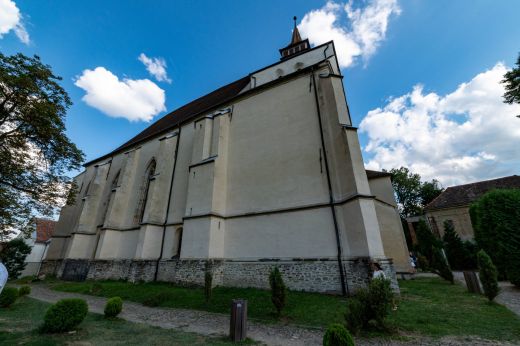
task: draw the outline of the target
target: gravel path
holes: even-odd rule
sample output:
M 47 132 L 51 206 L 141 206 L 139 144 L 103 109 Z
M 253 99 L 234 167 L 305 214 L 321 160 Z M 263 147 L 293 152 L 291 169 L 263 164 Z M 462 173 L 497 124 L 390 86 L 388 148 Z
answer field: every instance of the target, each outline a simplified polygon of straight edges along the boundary
M 167 329 L 175 329 L 210 336 L 218 337 L 228 335 L 229 331 L 229 315 L 192 310 L 168 308 L 147 307 L 140 304 L 125 301 L 122 312 L 119 317 L 134 323 L 142 323 Z M 247 337 L 268 345 L 279 346 L 293 346 L 322 345 L 323 329 L 308 329 L 284 325 L 267 325 L 249 321 Z M 451 346 L 468 345 L 488 346 L 493 345 L 510 345 L 506 343 L 498 343 L 471 337 L 446 337 L 439 339 L 433 339 L 425 337 L 410 336 L 407 341 L 401 340 L 389 340 L 373 338 L 369 339 L 356 338 L 356 345 L 361 346 L 366 345 L 370 346 L 381 345 L 396 346 L 405 345 L 409 346 L 416 345 L 447 345 Z M 103 314 L 106 298 L 70 293 L 54 291 L 42 285 L 32 285 L 31 297 L 46 302 L 53 303 L 64 298 L 82 298 L 88 303 L 90 312 Z

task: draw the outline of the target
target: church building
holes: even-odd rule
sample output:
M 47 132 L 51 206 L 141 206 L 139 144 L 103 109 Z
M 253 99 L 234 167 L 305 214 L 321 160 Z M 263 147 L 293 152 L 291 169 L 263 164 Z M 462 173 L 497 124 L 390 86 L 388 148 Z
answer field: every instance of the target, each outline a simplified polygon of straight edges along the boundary
M 63 208 L 41 271 L 69 280 L 102 279 L 125 279 L 131 281 L 166 281 L 182 285 L 203 284 L 205 271 L 212 271 L 214 285 L 268 288 L 268 273 L 277 265 L 289 289 L 349 294 L 366 285 L 370 277 L 370 261 L 378 261 L 397 290 L 396 272 L 409 270 L 407 249 L 388 172 L 365 171 L 356 128 L 352 123 L 333 41 L 311 48 L 308 39 L 302 39 L 295 25 L 290 44 L 280 50 L 280 60 L 195 100 L 166 115 L 113 151 L 85 164 L 85 170 L 75 178 L 78 190 L 74 204 Z

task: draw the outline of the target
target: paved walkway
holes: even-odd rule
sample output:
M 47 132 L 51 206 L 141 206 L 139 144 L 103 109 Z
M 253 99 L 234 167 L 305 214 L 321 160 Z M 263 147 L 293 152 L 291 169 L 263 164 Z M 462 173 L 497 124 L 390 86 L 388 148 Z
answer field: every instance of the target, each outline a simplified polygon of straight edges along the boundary
M 500 291 L 499 295 L 495 299 L 495 301 L 505 306 L 513 312 L 519 316 L 520 316 L 520 289 L 515 286 L 509 282 L 504 282 L 499 282 Z M 464 280 L 463 272 L 454 272 L 454 278 L 466 288 L 465 278 Z
M 229 334 L 229 315 L 184 309 L 147 307 L 140 304 L 125 301 L 122 312 L 119 317 L 134 323 L 142 323 L 167 329 L 173 329 L 205 335 L 219 337 Z M 322 345 L 323 329 L 306 329 L 293 326 L 275 325 L 267 325 L 249 321 L 248 328 L 248 337 L 267 345 L 280 346 L 293 346 Z M 488 346 L 493 345 L 510 345 L 506 343 L 498 343 L 476 338 L 462 338 L 446 337 L 435 340 L 425 337 L 410 336 L 409 341 L 376 339 L 377 338 L 365 339 L 356 338 L 356 345 L 361 346 L 365 345 L 369 346 L 382 345 L 397 346 L 408 345 L 447 345 L 451 346 L 470 345 Z M 106 298 L 70 293 L 54 291 L 41 284 L 32 285 L 31 297 L 45 302 L 54 303 L 63 298 L 82 298 L 88 303 L 90 312 L 103 314 Z

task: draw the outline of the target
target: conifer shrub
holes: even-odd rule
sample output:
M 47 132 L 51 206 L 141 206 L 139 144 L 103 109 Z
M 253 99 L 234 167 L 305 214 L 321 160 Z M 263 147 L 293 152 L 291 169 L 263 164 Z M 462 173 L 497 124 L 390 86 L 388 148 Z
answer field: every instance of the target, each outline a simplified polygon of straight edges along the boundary
M 11 287 L 5 287 L 0 294 L 0 307 L 4 307 L 5 308 L 10 306 L 15 303 L 15 302 L 19 296 L 19 294 L 18 289 Z
M 506 268 L 507 277 L 509 281 L 513 284 L 518 287 L 520 287 L 520 249 L 509 250 L 509 261 Z
M 48 333 L 57 333 L 69 331 L 79 325 L 85 318 L 88 312 L 88 305 L 83 299 L 73 298 L 67 298 L 59 301 L 48 309 L 44 317 L 44 322 L 40 329 L 41 332 Z
M 31 287 L 26 285 L 19 287 L 19 296 L 23 296 L 28 295 L 31 293 Z
M 431 265 L 431 270 L 442 278 L 454 284 L 454 279 L 453 274 L 450 267 L 443 254 L 441 249 L 434 247 L 433 246 L 432 251 L 433 255 Z
M 323 338 L 323 346 L 354 346 L 354 341 L 348 330 L 342 325 L 338 323 L 336 323 L 328 326 Z
M 123 300 L 119 297 L 113 297 L 109 299 L 108 299 L 105 306 L 104 310 L 104 314 L 106 318 L 112 318 L 117 316 L 122 310 L 123 304 Z
M 271 300 L 276 309 L 278 317 L 280 316 L 282 311 L 286 304 L 287 290 L 279 269 L 275 266 L 273 270 L 270 272 L 269 279 L 271 290 Z
M 348 330 L 354 335 L 358 335 L 360 331 L 368 325 L 368 314 L 365 310 L 367 305 L 363 303 L 367 300 L 361 298 L 360 296 L 364 296 L 367 295 L 367 290 L 363 289 L 357 292 L 356 296 L 352 297 L 347 300 L 347 310 L 344 316 Z
M 498 275 L 497 270 L 493 263 L 491 259 L 483 249 L 478 252 L 478 258 L 479 276 L 481 284 L 482 284 L 485 296 L 491 301 L 497 296 L 499 292 L 498 281 Z
M 476 269 L 471 258 L 471 254 L 469 250 L 470 245 L 465 244 L 460 238 L 456 232 L 453 223 L 447 220 L 444 223 L 444 232 L 443 239 L 445 252 L 450 266 L 452 269 L 459 270 Z
M 418 224 L 416 232 L 417 240 L 417 249 L 420 254 L 426 258 L 429 265 L 431 265 L 433 257 L 433 248 L 441 248 L 442 244 L 434 235 L 430 230 L 428 226 L 424 220 L 420 220 Z
M 211 300 L 213 288 L 212 283 L 213 279 L 213 275 L 211 271 L 209 270 L 208 269 L 205 273 L 205 283 L 204 288 L 205 300 L 207 304 L 210 300 Z

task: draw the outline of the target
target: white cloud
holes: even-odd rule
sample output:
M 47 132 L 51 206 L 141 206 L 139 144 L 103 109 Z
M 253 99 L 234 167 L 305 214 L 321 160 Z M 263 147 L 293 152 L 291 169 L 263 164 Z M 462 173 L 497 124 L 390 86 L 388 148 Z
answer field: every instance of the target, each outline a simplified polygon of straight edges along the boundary
M 362 8 L 354 8 L 352 0 L 345 4 L 329 1 L 323 8 L 311 11 L 305 15 L 298 27 L 303 37 L 307 37 L 314 46 L 334 39 L 338 57 L 339 63 L 342 68 L 352 66 L 359 57 L 363 58 L 365 62 L 374 54 L 381 42 L 385 39 L 389 18 L 392 14 L 397 15 L 401 12 L 396 0 L 369 0 L 367 5 Z M 350 25 L 342 24 L 348 20 Z
M 502 63 L 497 63 L 493 68 L 477 75 L 471 81 L 459 85 L 455 91 L 444 96 L 433 93 L 425 93 L 422 85 L 416 85 L 410 93 L 391 100 L 383 107 L 369 111 L 361 123 L 360 130 L 368 135 L 368 144 L 364 150 L 371 157 L 366 166 L 370 169 L 388 169 L 406 166 L 426 179 L 437 179 L 447 186 L 520 173 L 520 120 L 514 116 L 520 112 L 520 105 L 509 105 L 502 102 L 503 86 L 500 82 L 507 69 Z
M 154 83 L 147 79 L 136 80 L 128 79 L 121 80 L 115 75 L 103 67 L 98 67 L 93 70 L 84 70 L 81 76 L 75 81 L 75 85 L 86 91 L 86 95 L 81 99 L 89 105 L 112 117 L 120 117 L 125 118 L 131 121 L 149 121 L 158 113 L 165 110 L 165 92 Z
M 14 1 L 10 0 L 0 0 L 0 39 L 6 34 L 13 30 L 17 36 L 23 43 L 28 44 L 30 41 L 29 35 L 24 26 L 22 22 L 22 16 Z
M 158 81 L 163 81 L 171 84 L 171 79 L 168 78 L 166 68 L 166 63 L 164 59 L 160 57 L 156 58 L 151 58 L 147 57 L 144 53 L 141 53 L 137 59 L 142 62 L 146 67 L 147 71 Z

